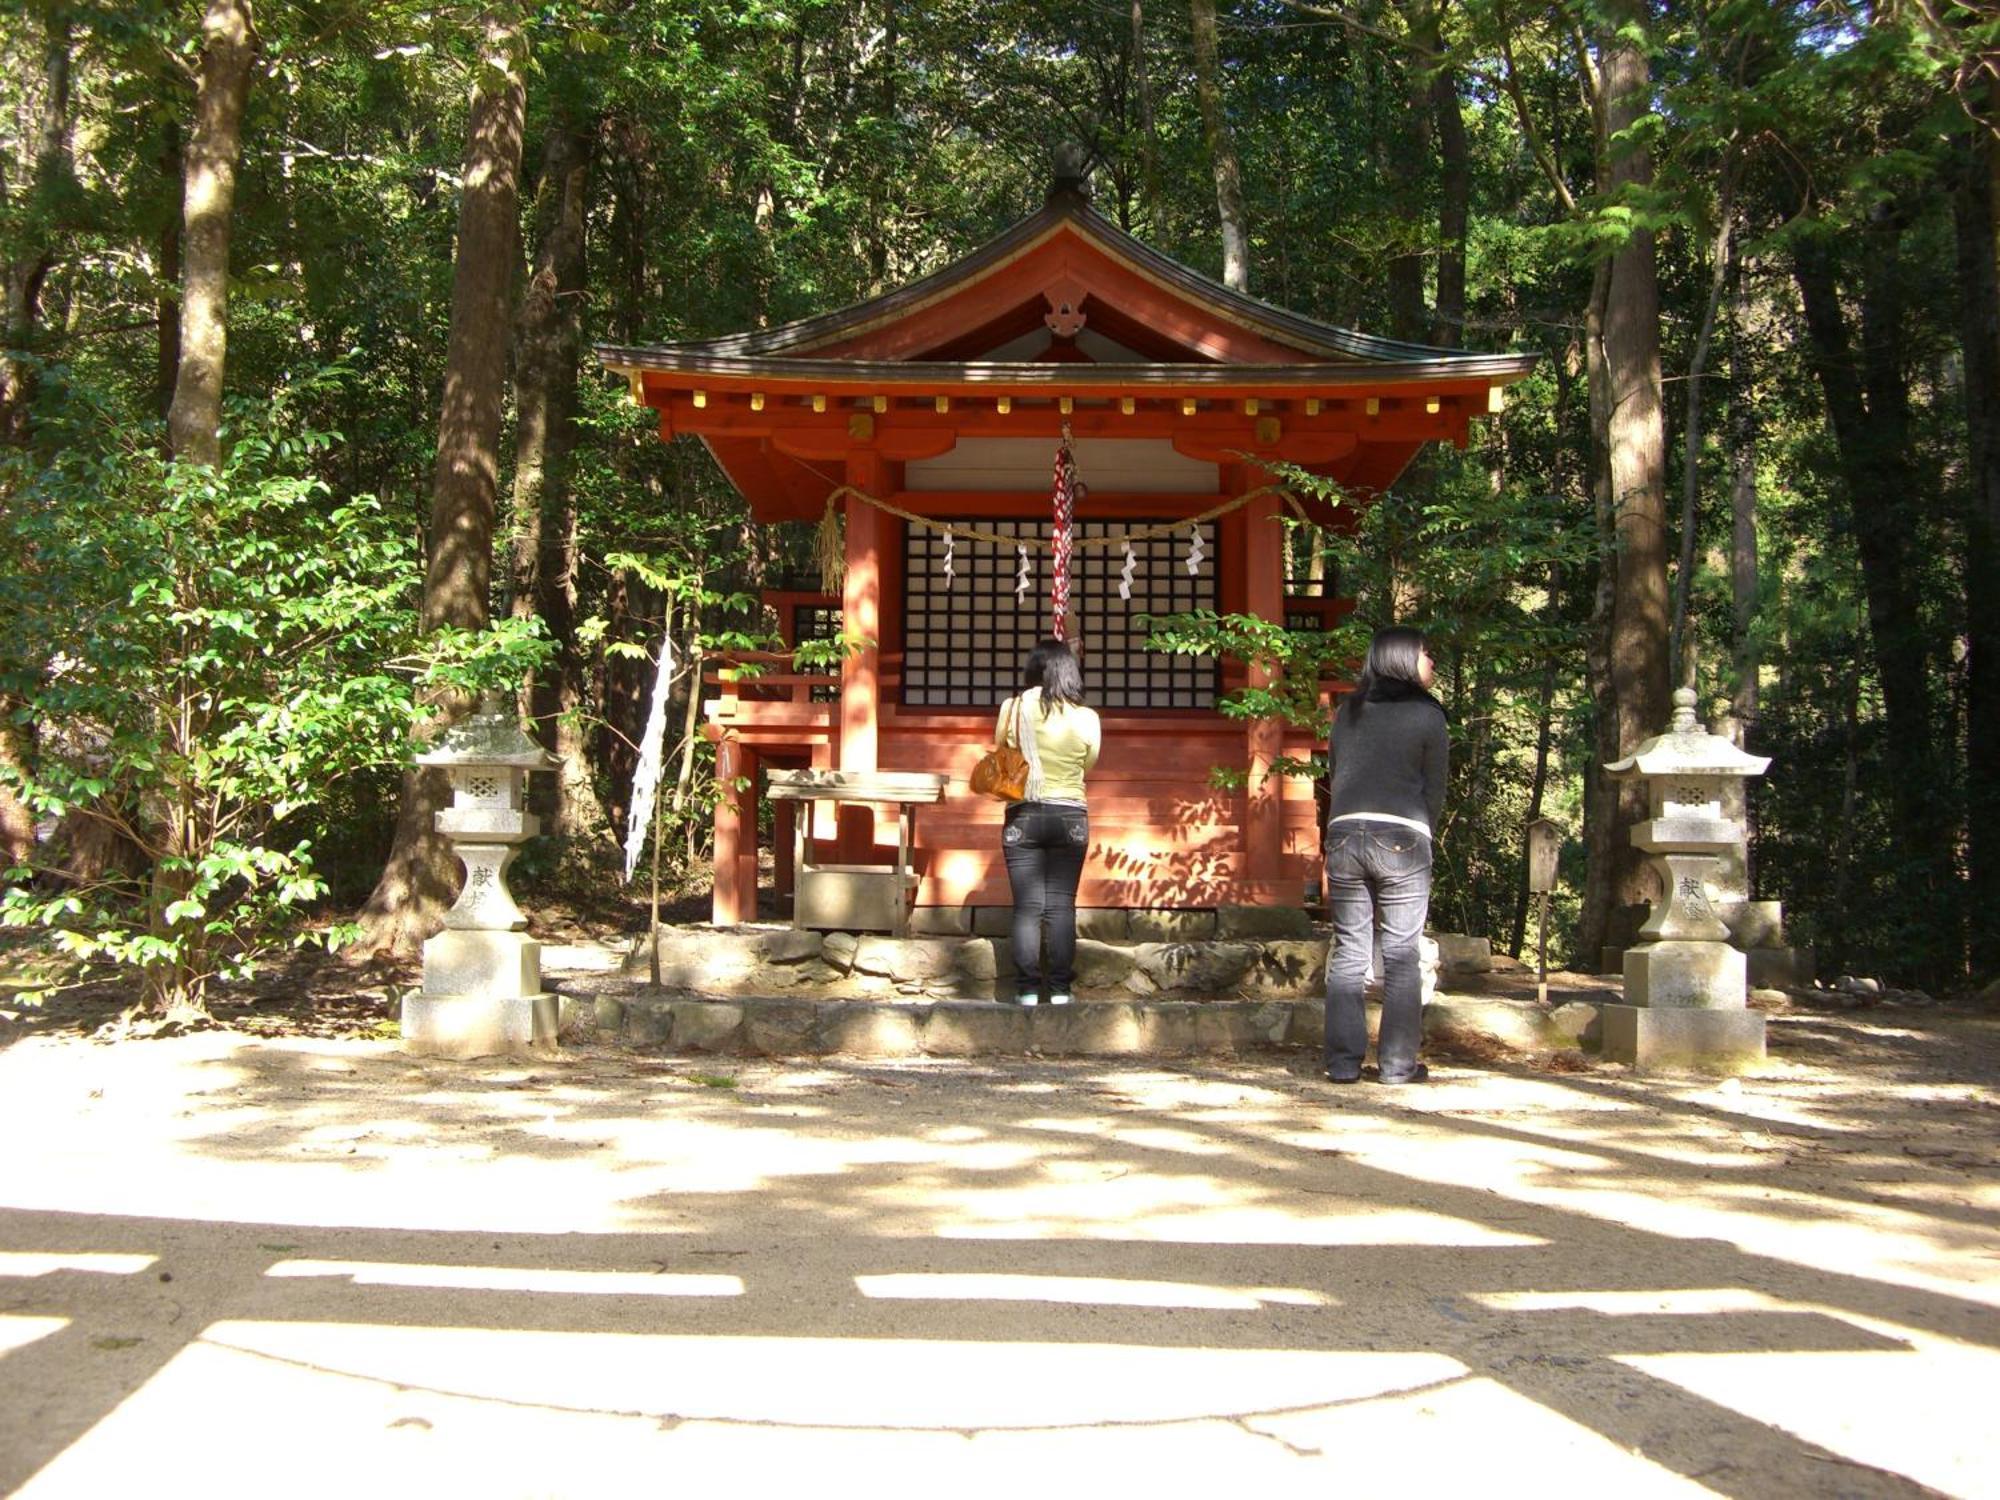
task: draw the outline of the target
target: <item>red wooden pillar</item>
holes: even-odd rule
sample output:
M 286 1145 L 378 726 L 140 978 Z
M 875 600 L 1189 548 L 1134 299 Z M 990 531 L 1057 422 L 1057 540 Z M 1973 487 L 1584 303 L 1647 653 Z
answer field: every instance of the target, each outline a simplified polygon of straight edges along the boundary
M 1283 876 L 1283 779 L 1271 772 L 1271 765 L 1283 754 L 1283 721 L 1271 718 L 1249 720 L 1246 732 L 1249 779 L 1246 792 L 1245 877 L 1253 883 L 1276 884 Z M 1244 613 L 1282 624 L 1284 619 L 1283 536 L 1279 498 L 1268 494 L 1244 506 Z M 1248 663 L 1248 685 L 1254 688 L 1268 685 L 1275 676 L 1263 663 Z M 1268 482 L 1258 470 L 1244 476 L 1250 488 Z
M 731 926 L 755 920 L 757 867 L 756 826 L 758 756 L 736 739 L 724 737 L 717 745 L 717 776 L 722 785 L 715 816 L 713 926 Z
M 845 502 L 845 570 L 842 595 L 842 632 L 849 639 L 864 642 L 861 649 L 851 651 L 843 658 L 837 766 L 843 772 L 871 773 L 879 769 L 879 705 L 880 679 L 882 514 L 874 505 L 849 497 Z M 844 861 L 867 861 L 876 839 L 873 808 L 843 805 L 839 810 L 836 857 Z M 871 449 L 853 449 L 846 458 L 846 484 L 869 495 L 881 498 L 886 474 L 880 455 Z

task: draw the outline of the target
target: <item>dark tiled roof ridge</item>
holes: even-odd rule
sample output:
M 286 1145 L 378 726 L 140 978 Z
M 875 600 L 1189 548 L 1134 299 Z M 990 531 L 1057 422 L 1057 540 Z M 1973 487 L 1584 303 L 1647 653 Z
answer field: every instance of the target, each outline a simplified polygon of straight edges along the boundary
M 1037 390 L 1050 392 L 1140 386 L 1321 386 L 1447 379 L 1509 381 L 1525 376 L 1535 366 L 1536 355 L 1490 355 L 1444 350 L 1420 359 L 1373 362 L 1352 361 L 1266 365 L 1223 364 L 990 362 L 866 361 L 714 353 L 704 345 L 625 346 L 597 344 L 596 355 L 606 367 L 734 378 L 852 383 L 859 380 L 883 387 L 980 385 L 1002 391 Z

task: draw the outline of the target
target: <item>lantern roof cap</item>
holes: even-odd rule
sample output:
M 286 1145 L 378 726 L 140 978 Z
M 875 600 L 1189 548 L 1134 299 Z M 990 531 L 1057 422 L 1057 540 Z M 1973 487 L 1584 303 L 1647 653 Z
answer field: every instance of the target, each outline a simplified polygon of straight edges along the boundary
M 450 726 L 431 749 L 415 757 L 417 764 L 446 767 L 482 765 L 533 770 L 555 768 L 561 762 L 528 737 L 521 729 L 519 719 L 498 693 L 484 695 L 476 712 Z
M 1646 776 L 1694 775 L 1753 776 L 1765 774 L 1771 758 L 1750 755 L 1723 736 L 1714 734 L 1700 724 L 1695 714 L 1696 692 L 1686 687 L 1673 692 L 1674 712 L 1669 730 L 1642 743 L 1631 755 L 1604 766 L 1614 778 L 1623 780 Z

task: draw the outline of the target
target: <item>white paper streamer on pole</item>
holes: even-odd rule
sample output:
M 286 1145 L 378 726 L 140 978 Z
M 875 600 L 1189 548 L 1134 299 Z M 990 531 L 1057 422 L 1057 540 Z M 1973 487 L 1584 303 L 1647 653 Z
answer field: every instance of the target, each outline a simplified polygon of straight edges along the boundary
M 1122 601 L 1129 602 L 1132 596 L 1134 578 L 1137 565 L 1137 559 L 1128 536 L 1124 541 L 1123 560 L 1119 583 L 1119 593 Z
M 625 850 L 623 883 L 629 883 L 649 832 L 662 769 L 667 701 L 675 668 L 672 641 L 672 615 L 670 610 L 660 650 L 654 686 L 632 785 Z
M 1185 565 L 1190 576 L 1198 573 L 1205 556 L 1202 536 L 1198 525 L 1191 524 L 1189 532 L 1189 548 Z
M 1031 567 L 1028 551 L 1025 543 L 1017 544 L 1018 564 L 1016 591 L 1017 601 L 1025 600 L 1031 583 Z
M 947 527 L 943 533 L 944 543 L 942 571 L 947 591 L 955 578 L 954 561 L 955 536 L 951 528 Z

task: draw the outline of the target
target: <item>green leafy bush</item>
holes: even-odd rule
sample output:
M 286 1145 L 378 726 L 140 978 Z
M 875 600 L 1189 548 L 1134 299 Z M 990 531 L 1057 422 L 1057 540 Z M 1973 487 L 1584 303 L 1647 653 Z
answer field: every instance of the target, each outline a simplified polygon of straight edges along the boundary
M 148 1007 L 162 1014 L 202 1010 L 209 980 L 240 975 L 297 928 L 302 909 L 324 892 L 300 815 L 356 770 L 404 760 L 424 683 L 459 689 L 518 678 L 537 645 L 532 625 L 441 638 L 419 652 L 415 606 L 421 571 L 413 540 L 369 497 L 337 501 L 313 471 L 335 442 L 328 434 L 286 429 L 276 408 L 237 436 L 219 470 L 176 463 L 87 411 L 38 467 L 24 459 L 5 489 L 0 534 L 15 564 L 0 581 L 0 693 L 29 750 L 23 766 L 1 773 L 42 820 L 95 820 L 136 853 L 142 875 L 16 868 L 0 901 L 0 925 L 47 927 L 68 953 L 137 967 Z

